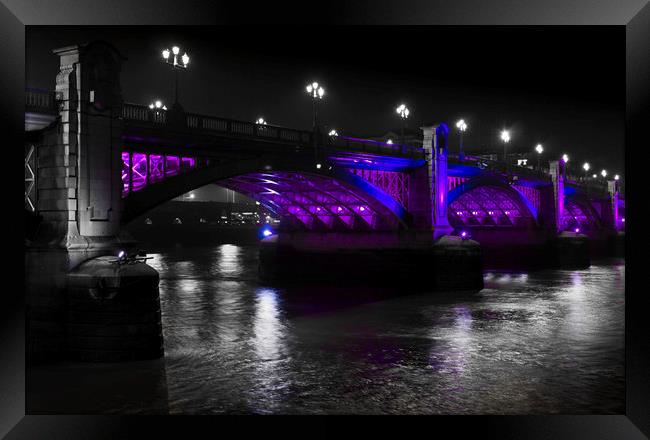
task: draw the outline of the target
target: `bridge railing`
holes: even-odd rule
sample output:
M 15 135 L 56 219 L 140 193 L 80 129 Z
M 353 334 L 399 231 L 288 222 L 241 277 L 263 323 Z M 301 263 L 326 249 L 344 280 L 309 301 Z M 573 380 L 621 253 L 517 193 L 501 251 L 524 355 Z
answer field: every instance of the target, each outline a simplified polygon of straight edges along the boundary
M 57 92 L 30 88 L 25 89 L 25 102 L 26 110 L 45 113 L 55 113 L 58 111 Z
M 187 114 L 187 125 L 191 128 L 221 133 L 227 135 L 244 136 L 269 139 L 270 140 L 279 140 L 291 143 L 304 144 L 309 144 L 311 141 L 311 132 L 309 132 L 271 125 L 264 125 L 250 122 L 233 120 L 217 117 L 194 114 Z
M 506 176 L 518 176 L 519 179 L 536 180 L 550 183 L 551 179 L 550 175 L 546 170 L 532 169 L 527 167 L 510 164 L 509 167 L 506 163 L 469 155 L 465 155 L 462 161 L 457 153 L 451 153 L 449 156 L 450 161 L 461 164 L 479 168 Z M 578 188 L 583 192 L 595 195 L 600 194 L 606 195 L 608 190 L 607 182 L 601 179 L 596 179 L 570 174 L 566 174 L 565 184 Z
M 258 124 L 254 122 L 241 121 L 192 113 L 185 113 L 187 128 L 219 134 L 226 136 L 243 137 L 280 141 L 285 143 L 309 146 L 313 145 L 313 133 L 309 131 L 298 130 L 279 126 Z M 419 158 L 423 158 L 423 152 L 422 148 L 404 145 L 392 145 L 381 142 L 361 139 L 320 135 L 318 139 L 318 147 L 325 149 L 347 149 L 371 153 L 390 154 Z M 168 115 L 166 111 L 153 110 L 146 106 L 124 102 L 122 109 L 122 115 L 124 119 L 164 125 L 168 123 Z
M 393 155 L 398 155 L 416 159 L 424 159 L 424 151 L 422 147 L 412 146 L 408 145 L 390 144 L 385 142 L 341 136 L 332 137 L 328 136 L 323 143 L 335 148 L 347 150 L 352 150 L 370 153 L 388 154 Z
M 167 124 L 167 112 L 159 109 L 152 109 L 147 106 L 129 103 L 123 103 L 121 114 L 123 119 L 133 120 L 158 124 Z

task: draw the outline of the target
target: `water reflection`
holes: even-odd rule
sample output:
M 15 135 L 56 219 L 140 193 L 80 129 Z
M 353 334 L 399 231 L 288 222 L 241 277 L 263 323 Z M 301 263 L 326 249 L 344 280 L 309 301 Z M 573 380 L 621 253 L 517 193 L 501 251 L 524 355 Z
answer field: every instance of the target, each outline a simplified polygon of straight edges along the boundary
M 281 401 L 282 391 L 289 386 L 287 366 L 290 360 L 287 356 L 288 352 L 286 341 L 286 323 L 282 321 L 278 301 L 278 296 L 275 290 L 268 288 L 258 288 L 255 292 L 255 308 L 253 320 L 253 328 L 252 343 L 256 357 L 254 361 L 254 385 L 251 390 L 250 406 L 254 408 L 254 412 L 273 412 Z
M 243 267 L 240 254 L 240 247 L 229 244 L 225 244 L 216 248 L 217 258 L 217 266 L 216 270 L 218 275 L 223 278 L 238 277 L 236 276 L 241 275 Z
M 154 255 L 153 266 L 161 271 L 161 293 L 170 407 L 172 413 L 424 413 L 466 414 L 485 413 L 623 413 L 624 266 L 596 265 L 585 271 L 545 271 L 525 273 L 485 273 L 486 289 L 476 294 L 451 293 L 389 294 L 388 289 L 311 286 L 278 289 L 257 282 L 257 248 L 226 245 L 200 250 L 176 249 Z

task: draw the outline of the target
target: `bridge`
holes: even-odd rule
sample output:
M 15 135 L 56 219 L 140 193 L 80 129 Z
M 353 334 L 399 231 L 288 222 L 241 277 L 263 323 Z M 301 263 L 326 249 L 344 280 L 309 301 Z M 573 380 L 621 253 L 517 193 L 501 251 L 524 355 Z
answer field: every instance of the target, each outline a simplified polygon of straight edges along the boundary
M 600 239 L 625 228 L 625 206 L 617 180 L 600 183 L 565 175 L 564 162 L 551 160 L 548 171 L 487 160 L 477 156 L 459 157 L 448 152 L 448 126 L 443 122 L 422 127 L 422 147 L 392 144 L 344 136 L 336 136 L 191 113 L 178 106 L 166 111 L 123 101 L 118 77 L 123 57 L 108 43 L 97 42 L 54 50 L 61 60 L 55 91 L 26 90 L 25 209 L 42 217 L 33 245 L 77 249 L 100 249 L 118 240 L 122 226 L 160 204 L 200 186 L 213 183 L 251 197 L 282 220 L 280 230 L 308 234 L 349 233 L 370 238 L 388 234 L 413 234 L 427 242 L 443 236 L 465 232 L 483 244 L 542 242 L 566 231 Z

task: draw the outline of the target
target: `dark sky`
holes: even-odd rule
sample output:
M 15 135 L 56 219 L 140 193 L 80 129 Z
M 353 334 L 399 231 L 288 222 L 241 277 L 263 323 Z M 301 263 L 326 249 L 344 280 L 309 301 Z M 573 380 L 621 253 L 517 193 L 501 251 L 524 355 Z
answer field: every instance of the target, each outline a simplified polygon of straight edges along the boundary
M 394 109 L 403 101 L 411 109 L 410 128 L 445 120 L 451 127 L 460 116 L 470 125 L 464 139 L 467 149 L 502 148 L 497 135 L 502 128 L 511 129 L 511 151 L 530 151 L 541 141 L 550 157 L 568 153 L 574 166 L 588 160 L 594 167 L 623 175 L 624 155 L 625 67 L 625 27 L 517 27 L 279 27 L 26 27 L 26 86 L 53 89 L 59 61 L 50 49 L 100 39 L 110 41 L 127 58 L 121 75 L 125 101 L 147 104 L 158 97 L 170 105 L 173 99 L 172 70 L 162 63 L 160 50 L 175 43 L 188 52 L 192 61 L 180 80 L 180 100 L 187 111 L 251 121 L 262 115 L 269 123 L 304 129 L 311 128 L 311 103 L 303 87 L 314 79 L 326 86 L 326 96 L 318 116 L 322 123 L 337 128 L 340 133 L 382 133 L 400 126 Z M 452 152 L 458 148 L 456 135 L 451 140 Z

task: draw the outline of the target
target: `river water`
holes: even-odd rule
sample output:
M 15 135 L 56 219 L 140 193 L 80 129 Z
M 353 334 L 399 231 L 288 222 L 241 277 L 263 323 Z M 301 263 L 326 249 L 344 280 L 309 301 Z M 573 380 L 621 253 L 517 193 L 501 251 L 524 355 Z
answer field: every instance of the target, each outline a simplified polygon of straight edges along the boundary
M 349 285 L 344 279 L 327 286 L 273 287 L 257 281 L 257 247 L 226 245 L 196 248 L 175 247 L 152 255 L 151 265 L 161 273 L 160 289 L 165 351 L 164 368 L 169 412 L 175 414 L 250 413 L 344 413 L 367 414 L 398 413 L 429 414 L 588 414 L 624 413 L 624 301 L 625 271 L 624 260 L 596 261 L 588 270 L 551 270 L 522 273 L 485 273 L 485 289 L 477 293 L 401 292 Z M 109 412 L 148 412 L 135 404 Z

